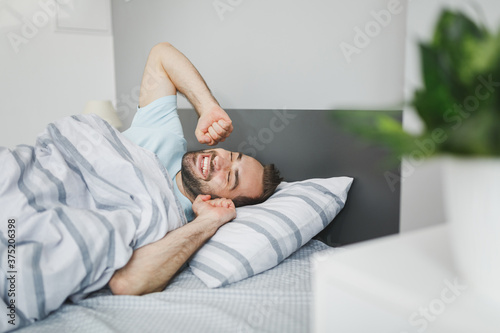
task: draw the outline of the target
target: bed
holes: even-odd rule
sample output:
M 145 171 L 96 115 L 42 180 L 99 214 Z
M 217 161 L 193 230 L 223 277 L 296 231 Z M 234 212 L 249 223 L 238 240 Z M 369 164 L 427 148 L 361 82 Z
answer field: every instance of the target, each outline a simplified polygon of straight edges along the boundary
M 311 329 L 312 294 L 311 285 L 314 264 L 321 264 L 321 254 L 343 250 L 335 247 L 398 232 L 399 186 L 396 191 L 388 187 L 383 173 L 387 170 L 382 163 L 389 155 L 386 149 L 366 145 L 333 124 L 328 111 L 244 110 L 227 110 L 234 123 L 234 138 L 223 144 L 223 148 L 253 154 L 264 163 L 276 163 L 287 181 L 277 194 L 283 202 L 282 220 L 269 217 L 269 206 L 256 215 L 254 211 L 238 211 L 244 218 L 244 229 L 239 239 L 232 245 L 225 240 L 234 238 L 234 233 L 216 235 L 191 259 L 190 266 L 183 268 L 164 291 L 143 296 L 113 296 L 106 286 L 80 299 L 66 302 L 45 319 L 20 330 L 24 332 L 135 332 L 139 331 L 200 332 L 305 332 Z M 189 150 L 199 148 L 190 133 L 194 132 L 196 120 L 194 113 L 180 111 Z M 275 223 L 267 232 L 258 232 L 260 239 L 247 237 L 248 228 L 258 229 L 262 220 L 250 221 L 259 214 Z M 312 228 L 310 221 L 302 217 L 300 211 L 293 211 L 302 200 L 317 218 L 316 227 Z M 281 228 L 277 224 L 288 224 L 291 233 L 279 241 L 272 232 Z M 263 252 L 244 252 L 258 243 L 265 244 Z M 325 195 L 327 186 L 329 192 L 336 190 L 340 180 L 342 189 L 337 193 Z M 251 137 L 259 139 L 259 146 L 251 144 Z M 321 185 L 327 177 L 331 177 L 331 183 Z M 228 264 L 222 267 L 220 263 L 226 256 Z M 329 198 L 320 204 L 322 208 L 318 211 L 318 202 L 324 198 Z M 297 132 L 305 133 L 297 140 Z M 234 269 L 225 273 L 226 266 Z M 252 261 L 256 258 L 261 260 L 256 264 Z
M 251 278 L 219 288 L 209 289 L 187 268 L 181 271 L 164 291 L 143 296 L 113 296 L 107 288 L 97 292 L 76 304 L 66 303 L 57 311 L 41 322 L 20 330 L 20 332 L 154 332 L 177 332 L 181 333 L 208 332 L 220 333 L 225 332 L 309 332 L 311 318 L 310 309 L 312 297 L 310 273 L 313 255 L 338 251 L 317 240 L 312 240 L 298 251 L 274 268 Z

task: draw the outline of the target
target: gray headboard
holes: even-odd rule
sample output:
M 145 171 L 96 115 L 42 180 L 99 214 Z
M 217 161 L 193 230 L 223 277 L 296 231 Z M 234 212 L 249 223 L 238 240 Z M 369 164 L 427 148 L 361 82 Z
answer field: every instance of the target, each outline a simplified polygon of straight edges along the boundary
M 324 178 L 338 176 L 350 176 L 355 179 L 350 191 L 347 202 L 343 210 L 327 228 L 316 237 L 331 246 L 339 246 L 379 237 L 399 232 L 400 187 L 398 182 L 392 190 L 383 175 L 387 170 L 399 176 L 399 168 L 388 169 L 388 152 L 386 148 L 370 145 L 336 125 L 329 115 L 333 111 L 305 110 L 226 110 L 233 122 L 234 130 L 231 136 L 223 143 L 217 146 L 228 150 L 239 151 L 255 157 L 264 164 L 273 163 L 278 167 L 286 181 L 293 181 L 311 178 Z M 188 151 L 208 148 L 198 143 L 194 135 L 197 117 L 193 110 L 180 110 L 179 112 L 188 146 Z M 401 121 L 401 111 L 377 111 L 377 114 L 388 114 Z M 354 117 L 357 111 L 350 111 Z

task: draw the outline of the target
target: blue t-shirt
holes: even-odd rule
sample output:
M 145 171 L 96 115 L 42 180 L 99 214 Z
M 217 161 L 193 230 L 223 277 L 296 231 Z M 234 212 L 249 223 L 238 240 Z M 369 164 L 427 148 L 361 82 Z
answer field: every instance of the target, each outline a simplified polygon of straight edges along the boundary
M 159 98 L 146 106 L 141 108 L 138 107 L 136 114 L 131 124 L 130 128 L 123 132 L 126 137 L 136 144 L 156 154 L 161 162 L 167 170 L 174 184 L 174 191 L 183 208 L 185 214 L 188 221 L 193 220 L 195 216 L 192 210 L 192 203 L 180 191 L 175 180 L 175 176 L 181 169 L 182 158 L 187 150 L 187 144 L 184 138 L 182 127 L 177 112 L 177 95 L 171 95 Z

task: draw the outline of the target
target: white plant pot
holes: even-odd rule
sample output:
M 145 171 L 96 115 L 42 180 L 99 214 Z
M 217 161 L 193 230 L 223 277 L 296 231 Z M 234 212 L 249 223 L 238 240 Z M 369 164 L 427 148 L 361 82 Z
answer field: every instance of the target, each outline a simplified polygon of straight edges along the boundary
M 453 256 L 460 274 L 471 289 L 500 302 L 500 158 L 465 158 L 445 157 L 443 168 L 443 190 L 447 219 L 449 224 Z

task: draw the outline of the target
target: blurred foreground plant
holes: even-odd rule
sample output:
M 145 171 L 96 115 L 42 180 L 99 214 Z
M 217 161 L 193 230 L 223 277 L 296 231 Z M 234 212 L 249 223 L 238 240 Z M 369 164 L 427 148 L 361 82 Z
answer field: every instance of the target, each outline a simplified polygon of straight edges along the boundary
M 421 65 L 423 88 L 417 90 L 410 104 L 414 107 L 426 127 L 420 135 L 413 135 L 404 131 L 399 121 L 387 115 L 381 115 L 377 112 L 364 112 L 355 118 L 345 113 L 332 113 L 335 122 L 347 129 L 364 137 L 370 141 L 384 144 L 399 156 L 422 150 L 422 142 L 433 142 L 433 149 L 425 149 L 425 156 L 429 157 L 436 154 L 450 154 L 464 156 L 500 156 L 500 31 L 495 34 L 474 22 L 462 13 L 445 10 L 441 15 L 435 28 L 433 39 L 429 42 L 420 44 Z

